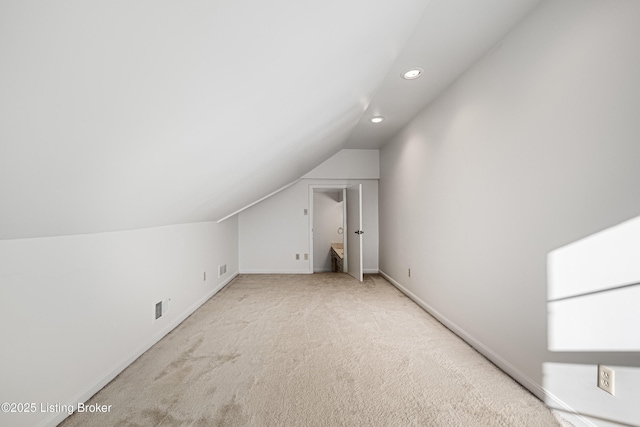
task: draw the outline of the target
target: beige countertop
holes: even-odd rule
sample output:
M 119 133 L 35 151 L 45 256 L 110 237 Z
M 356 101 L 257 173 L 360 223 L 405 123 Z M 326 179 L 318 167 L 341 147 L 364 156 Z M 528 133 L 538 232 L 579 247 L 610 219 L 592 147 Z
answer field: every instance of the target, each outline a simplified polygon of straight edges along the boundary
M 331 248 L 342 260 L 344 256 L 344 254 L 343 243 L 333 243 L 331 244 Z

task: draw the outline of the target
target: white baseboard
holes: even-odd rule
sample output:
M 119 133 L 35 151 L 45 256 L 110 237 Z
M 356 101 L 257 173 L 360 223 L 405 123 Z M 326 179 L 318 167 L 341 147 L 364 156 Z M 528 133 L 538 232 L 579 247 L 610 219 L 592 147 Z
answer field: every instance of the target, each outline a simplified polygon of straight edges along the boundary
M 242 270 L 241 269 L 240 274 L 289 274 L 287 275 L 296 274 L 311 274 L 313 273 L 308 270 L 293 271 L 273 270 Z
M 216 294 L 237 277 L 239 273 L 235 272 L 227 279 L 219 284 L 212 290 L 167 325 L 140 347 L 134 351 L 131 355 L 115 365 L 110 369 L 92 385 L 79 394 L 67 404 L 71 406 L 76 407 L 79 402 L 85 402 L 105 386 L 132 363 L 170 332 L 207 301 Z M 43 421 L 39 426 L 46 427 L 55 427 L 70 415 L 65 412 L 53 414 L 50 418 Z
M 574 419 L 579 419 L 586 427 L 596 427 L 592 422 L 581 416 L 572 408 L 564 402 L 527 376 L 505 359 L 486 346 L 438 311 L 423 301 L 397 281 L 380 269 L 379 274 L 423 309 L 434 317 L 446 327 L 461 338 L 515 380 L 539 398 L 545 397 L 557 404 L 561 410 L 574 416 Z
M 307 270 L 298 271 L 294 271 L 288 270 L 290 271 L 278 270 L 244 270 L 244 269 L 239 272 L 241 274 L 311 274 L 311 272 Z M 363 272 L 365 274 L 378 274 L 380 270 L 376 269 L 364 269 Z M 331 272 L 331 270 L 320 270 L 316 271 L 314 268 L 314 272 Z

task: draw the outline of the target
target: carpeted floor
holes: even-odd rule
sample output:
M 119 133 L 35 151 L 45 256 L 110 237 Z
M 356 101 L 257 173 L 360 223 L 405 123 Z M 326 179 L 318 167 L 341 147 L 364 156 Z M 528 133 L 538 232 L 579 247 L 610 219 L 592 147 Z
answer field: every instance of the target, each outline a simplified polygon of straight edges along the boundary
M 310 275 L 241 275 L 136 361 L 87 403 L 112 404 L 111 412 L 98 414 L 76 413 L 61 426 L 321 426 L 555 426 L 559 424 L 547 407 L 379 276 L 366 276 L 363 284 L 344 274 L 327 273 Z

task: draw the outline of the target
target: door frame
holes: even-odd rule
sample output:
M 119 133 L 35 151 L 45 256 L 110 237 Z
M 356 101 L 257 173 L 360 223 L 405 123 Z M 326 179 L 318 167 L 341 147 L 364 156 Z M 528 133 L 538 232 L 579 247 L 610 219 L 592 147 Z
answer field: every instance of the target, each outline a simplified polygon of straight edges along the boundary
M 346 215 L 347 204 L 346 197 L 346 189 L 352 185 L 350 184 L 309 184 L 309 216 L 309 224 L 308 228 L 309 232 L 309 265 L 308 274 L 314 274 L 314 256 L 313 249 L 314 245 L 313 232 L 313 227 L 314 209 L 313 207 L 314 191 L 325 189 L 331 189 L 338 190 L 342 189 L 343 193 L 343 244 L 344 246 L 343 271 L 347 271 L 348 265 L 347 252 L 346 225 L 347 220 Z

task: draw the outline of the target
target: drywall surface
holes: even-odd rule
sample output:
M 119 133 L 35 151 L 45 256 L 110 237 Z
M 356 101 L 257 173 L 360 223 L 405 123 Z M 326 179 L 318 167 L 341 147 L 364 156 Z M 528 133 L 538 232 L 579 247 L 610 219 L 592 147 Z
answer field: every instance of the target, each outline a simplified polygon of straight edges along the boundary
M 355 149 L 343 149 L 303 176 L 303 178 L 335 178 L 337 177 L 347 179 L 379 179 L 379 150 Z
M 296 184 L 240 213 L 238 218 L 239 246 L 239 264 L 241 273 L 310 273 L 310 260 L 304 260 L 304 254 L 311 254 L 310 222 L 310 186 L 337 186 L 363 183 L 363 191 L 363 267 L 365 272 L 378 272 L 378 180 L 310 179 L 303 179 Z M 300 254 L 300 259 L 296 261 L 295 254 Z
M 37 403 L 36 413 L 0 413 L 0 425 L 24 426 L 55 425 L 68 415 L 66 411 L 42 411 L 40 405 L 75 405 L 91 396 L 149 347 L 155 343 L 237 274 L 237 220 L 233 218 L 222 224 L 207 222 L 132 231 L 59 237 L 0 241 L 0 333 L 2 337 L 2 350 L 0 354 L 0 402 Z M 170 299 L 169 311 L 155 321 L 155 303 Z M 217 267 L 227 263 L 227 274 L 218 278 Z
M 640 401 L 638 375 L 624 375 L 640 369 L 640 353 L 610 348 L 593 352 L 578 348 L 555 352 L 548 350 L 547 321 L 548 310 L 547 261 L 550 252 L 639 216 L 640 150 L 640 83 L 640 50 L 636 48 L 640 35 L 640 3 L 633 1 L 554 0 L 542 3 L 499 44 L 380 150 L 380 269 L 496 363 L 553 406 L 569 402 L 594 425 L 622 423 L 640 426 L 640 407 L 625 402 Z M 597 373 L 593 370 L 590 383 L 578 381 L 560 386 L 554 375 L 568 375 L 562 367 L 594 366 L 600 363 L 626 368 L 618 378 L 620 393 L 613 397 L 595 388 Z M 620 340 L 631 339 L 636 330 L 620 327 L 610 331 Z M 593 317 L 600 313 L 593 307 Z
M 338 230 L 344 228 L 343 219 L 343 213 L 344 201 L 342 201 L 342 189 L 338 197 L 334 194 L 330 193 L 315 191 L 313 205 L 313 253 L 314 259 L 313 268 L 314 272 L 326 272 L 331 271 L 331 262 L 330 249 L 332 243 L 343 243 L 343 239 L 344 233 L 340 234 Z
M 133 229 L 220 219 L 301 176 L 343 146 L 429 4 L 424 0 L 398 0 L 370 6 L 365 0 L 337 0 L 310 3 L 291 0 L 276 2 L 194 1 L 186 5 L 169 1 L 124 4 L 110 1 L 32 3 L 12 0 L 0 2 L 0 200 L 0 239 L 55 236 Z

